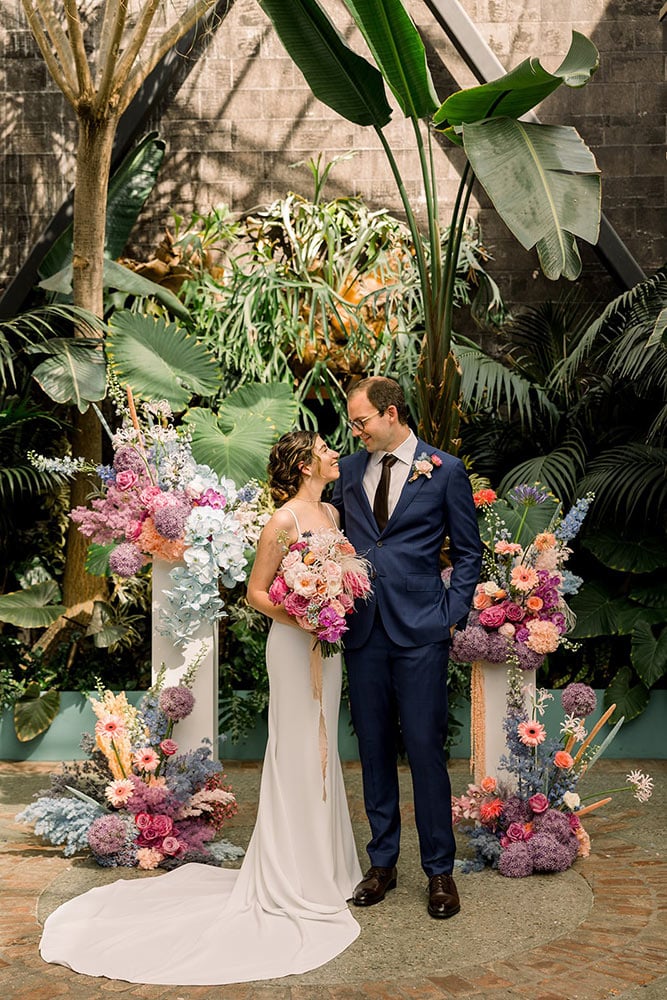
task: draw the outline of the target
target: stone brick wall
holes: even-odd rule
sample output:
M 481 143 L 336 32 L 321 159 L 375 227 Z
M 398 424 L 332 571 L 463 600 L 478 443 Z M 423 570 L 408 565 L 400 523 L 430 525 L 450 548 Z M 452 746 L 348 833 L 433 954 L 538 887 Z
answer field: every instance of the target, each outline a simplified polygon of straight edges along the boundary
M 134 237 L 133 252 L 146 255 L 158 241 L 172 209 L 183 215 L 223 202 L 240 212 L 295 190 L 309 196 L 313 186 L 306 166 L 291 166 L 321 152 L 328 158 L 354 148 L 358 155 L 336 167 L 327 189 L 330 197 L 352 193 L 400 214 L 400 201 L 375 132 L 348 124 L 313 98 L 255 0 L 238 0 L 194 67 L 181 78 L 153 123 L 169 146 L 157 189 L 150 198 Z M 666 248 L 663 28 L 658 19 L 662 0 L 463 0 L 463 6 L 507 69 L 529 56 L 539 56 L 549 70 L 557 66 L 567 49 L 573 27 L 590 37 L 601 51 L 601 66 L 593 81 L 581 91 L 559 90 L 537 110 L 542 121 L 574 125 L 595 153 L 603 175 L 603 211 L 647 274 L 665 262 Z M 19 0 L 2 0 L 0 20 L 0 288 L 5 287 L 73 183 L 76 130 L 71 110 L 52 84 L 23 20 Z M 524 252 L 504 228 L 481 192 L 472 207 L 495 258 L 491 268 L 508 302 L 517 305 L 560 295 L 570 284 L 548 282 L 539 273 L 536 254 Z M 440 98 L 475 81 L 421 0 L 409 0 L 409 7 L 425 38 Z M 419 170 L 411 129 L 397 112 L 386 131 L 412 197 L 420 200 Z M 587 296 L 607 299 L 617 292 L 591 248 L 582 247 L 585 269 L 581 284 Z M 450 205 L 457 186 L 461 154 L 443 146 L 437 152 L 441 201 Z M 363 52 L 364 47 L 336 0 L 326 3 L 344 34 Z

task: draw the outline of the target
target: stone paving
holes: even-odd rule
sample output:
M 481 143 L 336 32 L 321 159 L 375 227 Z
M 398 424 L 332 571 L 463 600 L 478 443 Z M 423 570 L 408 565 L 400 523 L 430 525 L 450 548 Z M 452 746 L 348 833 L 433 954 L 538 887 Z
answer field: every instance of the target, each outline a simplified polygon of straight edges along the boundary
M 462 914 L 449 921 L 430 921 L 425 911 L 425 881 L 419 870 L 407 768 L 400 769 L 405 794 L 403 850 L 399 865 L 399 886 L 381 905 L 354 912 L 363 931 L 352 947 L 326 966 L 306 974 L 269 982 L 210 987 L 138 985 L 77 975 L 68 969 L 43 963 L 37 951 L 42 921 L 60 901 L 120 874 L 99 869 L 83 858 L 64 858 L 59 851 L 40 842 L 29 827 L 14 823 L 14 815 L 46 781 L 45 775 L 57 764 L 0 763 L 0 995 L 8 1000 L 48 1000 L 61 996 L 81 1000 L 117 994 L 149 1000 L 432 1000 L 476 998 L 483 1000 L 594 1000 L 610 997 L 655 1000 L 667 997 L 665 818 L 667 761 L 602 761 L 587 781 L 587 791 L 617 787 L 629 769 L 638 767 L 654 775 L 656 792 L 648 805 L 641 806 L 628 796 L 615 796 L 610 806 L 590 816 L 586 824 L 592 840 L 592 854 L 561 875 L 509 880 L 489 871 L 456 877 L 463 903 Z M 258 764 L 237 763 L 225 767 L 240 802 L 239 815 L 228 825 L 227 838 L 245 847 L 253 825 L 260 769 Z M 351 811 L 363 866 L 366 835 L 358 764 L 347 764 L 344 771 Z M 460 793 L 469 778 L 464 761 L 452 762 L 453 790 Z

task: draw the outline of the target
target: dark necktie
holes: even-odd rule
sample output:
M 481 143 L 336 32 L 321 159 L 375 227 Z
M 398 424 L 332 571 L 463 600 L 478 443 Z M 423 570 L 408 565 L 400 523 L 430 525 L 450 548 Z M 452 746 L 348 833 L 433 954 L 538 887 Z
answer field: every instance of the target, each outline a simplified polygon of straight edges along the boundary
M 391 454 L 386 454 L 382 459 L 382 470 L 380 480 L 374 496 L 373 509 L 373 513 L 379 528 L 380 532 L 384 531 L 389 517 L 388 512 L 389 490 L 391 474 L 391 468 L 398 460 L 396 456 Z

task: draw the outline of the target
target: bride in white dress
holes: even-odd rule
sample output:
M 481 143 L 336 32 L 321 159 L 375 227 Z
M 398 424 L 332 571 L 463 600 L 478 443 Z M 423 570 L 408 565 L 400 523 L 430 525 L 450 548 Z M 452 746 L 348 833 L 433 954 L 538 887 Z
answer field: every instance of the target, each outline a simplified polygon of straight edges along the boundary
M 85 974 L 138 983 L 173 985 L 216 985 L 274 978 L 308 971 L 330 961 L 354 941 L 361 930 L 346 905 L 361 874 L 351 826 L 338 754 L 330 751 L 324 789 L 319 745 L 320 703 L 313 697 L 310 678 L 311 636 L 299 628 L 281 606 L 273 605 L 267 594 L 283 556 L 285 536 L 291 545 L 302 533 L 329 530 L 337 525 L 337 512 L 319 499 L 325 485 L 338 477 L 337 454 L 314 432 L 298 431 L 283 436 L 272 451 L 268 474 L 274 496 L 282 504 L 263 530 L 248 587 L 248 602 L 273 619 L 267 644 L 267 665 L 270 682 L 269 722 L 256 825 L 242 867 L 238 871 L 191 863 L 153 878 L 125 879 L 91 890 L 59 907 L 46 921 L 40 947 L 42 958 Z M 322 704 L 327 733 L 336 734 L 341 690 L 341 658 L 340 653 L 323 661 Z

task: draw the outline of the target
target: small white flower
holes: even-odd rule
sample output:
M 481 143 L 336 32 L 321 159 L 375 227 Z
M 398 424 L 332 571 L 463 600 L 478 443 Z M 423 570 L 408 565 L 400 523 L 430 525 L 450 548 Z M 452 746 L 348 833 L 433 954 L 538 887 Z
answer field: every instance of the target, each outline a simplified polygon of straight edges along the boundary
M 578 808 L 580 804 L 580 797 L 576 792 L 568 791 L 563 794 L 562 799 L 564 805 L 572 811 Z

